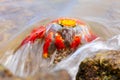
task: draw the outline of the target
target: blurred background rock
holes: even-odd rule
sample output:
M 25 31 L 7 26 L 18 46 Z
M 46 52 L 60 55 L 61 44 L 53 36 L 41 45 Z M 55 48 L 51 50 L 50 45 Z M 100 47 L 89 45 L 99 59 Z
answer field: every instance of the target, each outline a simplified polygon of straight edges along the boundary
M 18 77 L 12 74 L 9 70 L 4 67 L 5 66 L 0 65 L 0 80 L 71 80 L 71 78 L 67 71 L 63 70 L 61 70 L 53 72 L 48 72 L 48 73 L 41 71 L 43 72 L 39 72 L 32 76 L 30 76 L 26 78 L 24 78 Z

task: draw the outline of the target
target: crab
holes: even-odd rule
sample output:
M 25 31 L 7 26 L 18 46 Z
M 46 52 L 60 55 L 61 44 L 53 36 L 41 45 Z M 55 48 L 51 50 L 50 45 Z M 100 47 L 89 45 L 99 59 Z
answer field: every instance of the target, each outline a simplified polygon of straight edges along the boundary
M 80 45 L 84 44 L 85 43 L 90 42 L 95 39 L 97 38 L 97 37 L 86 24 L 82 21 L 77 19 L 69 18 L 60 18 L 55 20 L 54 20 L 48 24 L 44 26 L 41 26 L 32 30 L 30 34 L 21 42 L 20 47 L 28 43 L 29 41 L 32 44 L 33 43 L 38 39 L 42 39 L 44 40 L 43 51 L 43 58 L 47 58 L 51 56 L 49 55 L 54 53 L 53 52 L 51 52 L 56 50 L 59 51 L 64 49 L 65 51 L 68 48 L 73 51 L 75 51 L 79 46 Z

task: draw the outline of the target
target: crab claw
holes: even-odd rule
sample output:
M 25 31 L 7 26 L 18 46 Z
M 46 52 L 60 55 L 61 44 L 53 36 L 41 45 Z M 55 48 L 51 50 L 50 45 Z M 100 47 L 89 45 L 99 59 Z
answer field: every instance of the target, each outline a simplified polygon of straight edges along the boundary
M 66 48 L 65 47 L 64 40 L 60 34 L 56 33 L 55 36 L 55 43 L 56 47 L 58 50 Z
M 72 42 L 70 47 L 73 49 L 76 49 L 81 43 L 81 37 L 79 36 L 74 36 L 74 38 Z

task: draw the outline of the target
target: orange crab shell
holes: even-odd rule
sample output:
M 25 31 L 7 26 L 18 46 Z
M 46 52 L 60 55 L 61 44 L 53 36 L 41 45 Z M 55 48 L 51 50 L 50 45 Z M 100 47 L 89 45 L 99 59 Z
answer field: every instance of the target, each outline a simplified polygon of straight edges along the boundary
M 82 25 L 86 25 L 84 22 L 76 19 L 70 18 L 58 18 L 60 19 L 53 20 L 52 23 L 56 23 L 61 24 L 61 23 L 66 21 L 66 23 L 64 23 L 64 26 L 71 26 L 71 27 L 76 25 L 77 24 Z M 72 23 L 71 24 L 71 22 L 72 22 Z M 68 23 L 68 24 L 67 25 L 67 23 Z

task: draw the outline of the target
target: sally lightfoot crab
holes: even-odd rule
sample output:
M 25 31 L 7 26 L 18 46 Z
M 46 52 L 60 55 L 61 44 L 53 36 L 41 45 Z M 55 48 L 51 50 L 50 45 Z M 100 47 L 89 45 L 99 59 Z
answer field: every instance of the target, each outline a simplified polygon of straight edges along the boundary
M 44 40 L 43 51 L 43 58 L 47 58 L 51 56 L 56 49 L 57 52 L 61 51 L 65 51 L 66 50 L 71 51 L 75 51 L 79 45 L 89 42 L 95 39 L 97 36 L 94 34 L 93 33 L 85 23 L 79 20 L 70 18 L 60 18 L 56 20 L 55 20 L 48 24 L 44 26 L 39 26 L 41 27 L 36 28 L 24 39 L 20 45 L 20 47 L 29 42 L 32 44 L 33 43 L 38 39 L 42 39 Z

